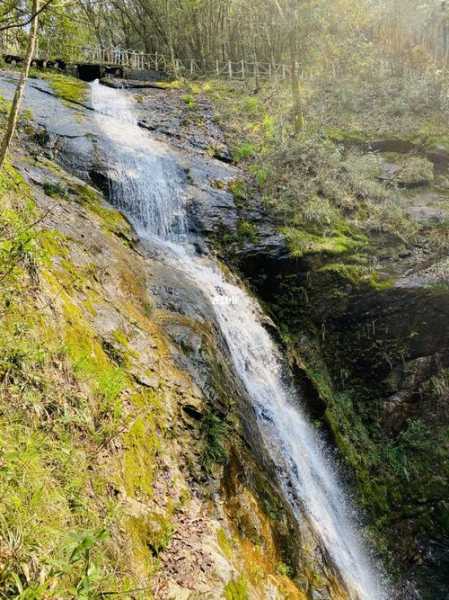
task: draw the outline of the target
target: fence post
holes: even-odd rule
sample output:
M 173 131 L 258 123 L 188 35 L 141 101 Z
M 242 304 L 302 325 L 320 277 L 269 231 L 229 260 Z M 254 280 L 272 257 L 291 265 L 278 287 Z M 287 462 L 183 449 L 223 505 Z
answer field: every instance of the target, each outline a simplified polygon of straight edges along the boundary
M 232 80 L 233 76 L 232 66 L 232 62 L 230 60 L 228 63 L 229 77 L 229 79 Z
M 217 59 L 216 64 L 216 72 L 218 78 L 220 74 L 219 64 L 219 62 Z
M 155 55 L 155 70 L 158 71 L 159 69 L 159 65 L 158 52 L 156 52 Z
M 245 61 L 243 60 L 241 62 L 242 74 L 242 78 L 244 81 L 245 77 Z
M 190 74 L 193 75 L 194 71 L 194 62 L 192 58 L 190 61 Z

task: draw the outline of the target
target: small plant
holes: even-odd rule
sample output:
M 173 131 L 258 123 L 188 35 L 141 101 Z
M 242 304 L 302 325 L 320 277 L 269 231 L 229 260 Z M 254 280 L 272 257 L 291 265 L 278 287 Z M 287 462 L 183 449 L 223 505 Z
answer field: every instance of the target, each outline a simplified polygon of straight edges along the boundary
M 249 241 L 253 243 L 256 243 L 258 239 L 258 233 L 257 228 L 255 224 L 248 221 L 240 221 L 238 225 L 238 236 L 241 241 Z
M 248 96 L 243 99 L 242 104 L 242 108 L 247 114 L 251 116 L 255 116 L 262 111 L 261 105 L 259 99 L 255 96 Z
M 59 197 L 63 198 L 67 196 L 67 189 L 59 182 L 45 181 L 42 186 L 43 189 L 46 194 L 51 197 Z
M 150 299 L 149 299 L 144 302 L 143 309 L 145 315 L 149 318 L 153 315 L 156 307 L 154 302 Z
M 182 101 L 185 103 L 188 108 L 193 110 L 194 109 L 197 107 L 197 103 L 194 97 L 195 96 L 189 95 L 191 94 L 186 94 L 181 97 Z
M 210 412 L 203 419 L 201 427 L 205 442 L 205 448 L 202 461 L 206 470 L 210 470 L 213 464 L 226 464 L 228 457 L 228 453 L 224 445 L 224 439 L 228 431 L 228 425 L 217 414 Z
M 278 574 L 284 577 L 291 577 L 292 575 L 292 571 L 291 567 L 286 564 L 282 562 L 280 562 L 277 567 L 277 570 Z
M 232 180 L 228 185 L 228 191 L 233 194 L 234 198 L 239 201 L 244 201 L 248 199 L 248 187 L 245 181 L 239 179 L 237 180 Z
M 75 545 L 71 553 L 69 560 L 69 566 L 82 565 L 82 573 L 76 586 L 76 598 L 80 600 L 87 600 L 96 596 L 96 592 L 98 592 L 98 584 L 102 578 L 102 572 L 92 560 L 91 554 L 95 546 L 106 539 L 109 536 L 105 530 L 100 530 L 96 532 L 85 532 L 75 538 Z
M 243 142 L 233 150 L 233 160 L 237 163 L 244 160 L 251 158 L 255 156 L 256 152 L 255 146 L 249 142 Z
M 263 188 L 266 184 L 271 174 L 269 168 L 263 165 L 257 164 L 251 170 L 255 178 L 259 188 Z

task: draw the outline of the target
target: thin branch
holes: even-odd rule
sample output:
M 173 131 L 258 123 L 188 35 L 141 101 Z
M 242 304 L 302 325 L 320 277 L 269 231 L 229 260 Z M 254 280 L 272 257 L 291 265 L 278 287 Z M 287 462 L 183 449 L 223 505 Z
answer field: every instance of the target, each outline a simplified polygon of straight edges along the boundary
M 5 26 L 0 27 L 0 32 L 11 29 L 17 28 L 21 28 L 33 22 L 37 16 L 45 10 L 54 0 L 47 0 L 47 2 L 45 3 L 36 11 L 29 17 L 25 20 L 21 22 L 8 25 L 3 25 Z

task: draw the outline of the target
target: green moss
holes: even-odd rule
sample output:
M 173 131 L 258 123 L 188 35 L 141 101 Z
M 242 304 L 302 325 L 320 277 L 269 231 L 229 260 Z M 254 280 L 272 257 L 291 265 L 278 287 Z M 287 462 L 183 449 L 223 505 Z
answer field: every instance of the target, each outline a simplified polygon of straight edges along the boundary
M 3 383 L 0 393 L 1 416 L 0 421 L 0 534 L 9 557 L 3 564 L 0 574 L 0 588 L 9 597 L 25 594 L 36 599 L 56 594 L 59 598 L 69 596 L 74 589 L 84 589 L 95 595 L 102 586 L 110 586 L 112 578 L 107 566 L 107 547 L 102 532 L 109 524 L 110 512 L 104 507 L 101 512 L 89 492 L 89 482 L 94 473 L 98 482 L 102 477 L 90 455 L 89 406 L 76 384 L 60 343 L 58 327 L 53 325 L 42 311 L 42 298 L 36 295 L 35 283 L 24 273 L 8 282 L 18 301 L 11 301 L 5 280 L 0 291 L 0 303 L 3 317 L 0 328 L 0 372 Z M 20 213 L 28 204 L 20 186 L 8 185 L 3 189 L 1 201 L 5 202 L 8 194 L 14 193 L 15 223 L 21 227 Z M 130 582 L 123 576 L 123 586 Z M 85 553 L 89 547 L 89 558 Z
M 118 235 L 127 239 L 131 239 L 131 228 L 129 224 L 120 212 L 112 208 L 105 206 L 102 196 L 98 192 L 88 185 L 73 185 L 72 190 L 75 195 L 75 200 L 87 208 L 101 219 L 105 230 Z
M 53 197 L 65 197 L 67 194 L 67 190 L 62 184 L 45 181 L 42 187 L 44 191 L 48 196 Z
M 325 135 L 330 139 L 335 142 L 340 143 L 347 143 L 362 144 L 368 142 L 373 136 L 376 137 L 376 134 L 372 134 L 367 130 L 350 130 L 341 129 L 334 127 L 327 127 L 324 131 Z
M 282 576 L 285 577 L 292 577 L 292 570 L 289 566 L 282 562 L 280 562 L 277 567 L 277 573 Z
M 231 560 L 233 555 L 233 550 L 232 543 L 226 534 L 225 529 L 219 529 L 217 533 L 217 542 L 224 556 L 229 560 Z
M 374 289 L 379 290 L 383 290 L 391 288 L 394 282 L 389 278 L 382 277 L 376 272 L 366 266 L 342 263 L 329 263 L 319 269 L 318 272 L 325 273 L 332 273 L 343 279 L 350 281 L 353 285 L 368 285 Z
M 164 89 L 171 90 L 179 90 L 184 88 L 185 87 L 185 83 L 183 81 L 179 80 L 174 80 L 172 81 L 161 81 L 157 82 L 158 86 L 159 86 Z
M 75 102 L 83 102 L 87 96 L 88 87 L 86 83 L 76 78 L 66 75 L 55 73 L 50 71 L 42 72 L 38 71 L 38 75 L 39 77 L 48 81 L 53 91 L 64 100 Z
M 299 258 L 308 254 L 316 254 L 320 253 L 332 255 L 344 254 L 361 247 L 366 243 L 361 236 L 352 236 L 336 230 L 330 232 L 329 236 L 318 235 L 293 227 L 286 227 L 281 230 L 287 241 L 292 256 Z
M 124 511 L 123 495 L 144 504 L 152 495 L 161 437 L 164 431 L 163 408 L 159 397 L 137 385 L 128 370 L 136 355 L 129 349 L 126 331 L 118 328 L 110 336 L 126 357 L 119 365 L 105 350 L 105 340 L 96 332 L 92 317 L 95 302 L 100 298 L 95 262 L 75 266 L 71 258 L 74 241 L 55 231 L 37 232 L 32 224 L 40 216 L 34 205 L 30 189 L 16 170 L 7 165 L 0 175 L 0 226 L 6 238 L 0 245 L 0 275 L 4 265 L 9 269 L 0 286 L 0 376 L 2 383 L 0 391 L 0 536 L 3 541 L 2 556 L 7 556 L 0 570 L 0 588 L 7 597 L 97 597 L 104 589 L 118 594 L 146 585 L 157 564 L 156 556 L 170 543 L 172 509 L 161 515 L 146 514 L 134 523 Z M 90 189 L 80 185 L 82 203 L 95 204 L 99 197 Z M 76 197 L 76 190 L 69 186 L 66 199 Z M 10 270 L 12 255 L 17 259 L 17 270 Z
M 161 552 L 167 548 L 170 544 L 173 533 L 173 526 L 169 518 L 157 513 L 153 513 L 149 518 L 149 535 L 148 544 L 151 549 L 154 556 L 158 557 Z
M 120 344 L 124 347 L 126 348 L 128 345 L 128 340 L 126 334 L 123 330 L 119 329 L 116 329 L 112 334 L 113 338 Z
M 111 364 L 100 343 L 96 338 L 94 333 L 84 321 L 81 310 L 76 305 L 72 304 L 67 300 L 64 307 L 67 320 L 69 324 L 65 334 L 65 350 L 72 361 L 74 370 L 79 378 L 89 383 L 98 395 L 105 403 L 105 407 L 111 408 L 118 406 L 114 403 L 129 384 L 129 378 L 122 369 Z
M 141 492 L 151 497 L 153 493 L 153 484 L 155 465 L 155 459 L 160 445 L 158 439 L 156 423 L 154 419 L 150 417 L 141 416 L 136 418 L 125 437 L 125 441 L 127 447 L 124 458 L 124 481 L 127 494 L 133 497 L 138 497 Z

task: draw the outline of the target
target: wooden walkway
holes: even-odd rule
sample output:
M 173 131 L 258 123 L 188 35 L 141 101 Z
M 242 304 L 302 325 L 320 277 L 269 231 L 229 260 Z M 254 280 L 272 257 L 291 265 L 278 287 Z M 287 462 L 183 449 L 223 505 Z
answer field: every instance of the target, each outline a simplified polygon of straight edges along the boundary
M 286 64 L 265 63 L 254 61 L 219 61 L 209 62 L 205 60 L 201 61 L 194 59 L 172 59 L 162 54 L 155 53 L 149 54 L 118 48 L 85 47 L 69 49 L 67 53 L 68 60 L 60 60 L 57 56 L 45 57 L 36 55 L 35 64 L 39 66 L 46 66 L 47 62 L 51 66 L 84 64 L 105 66 L 109 69 L 128 69 L 132 71 L 150 71 L 163 72 L 178 77 L 183 77 L 195 79 L 208 78 L 235 80 L 246 80 L 251 79 L 266 80 L 287 80 L 291 74 L 291 66 Z M 16 48 L 3 49 L 3 55 L 21 62 Z M 295 68 L 299 71 L 299 64 Z
M 171 59 L 166 56 L 157 53 L 151 54 L 139 53 L 134 51 L 117 48 L 104 49 L 100 48 L 86 48 L 82 50 L 80 58 L 90 63 L 120 66 L 136 70 L 146 70 L 163 71 L 174 75 L 194 78 L 211 77 L 233 80 L 243 80 L 253 78 L 264 80 L 279 79 L 283 80 L 290 77 L 291 69 L 290 65 L 282 64 L 255 62 L 250 62 L 243 60 L 237 62 L 231 61 L 199 61 L 195 59 Z M 299 70 L 299 65 L 295 67 Z

